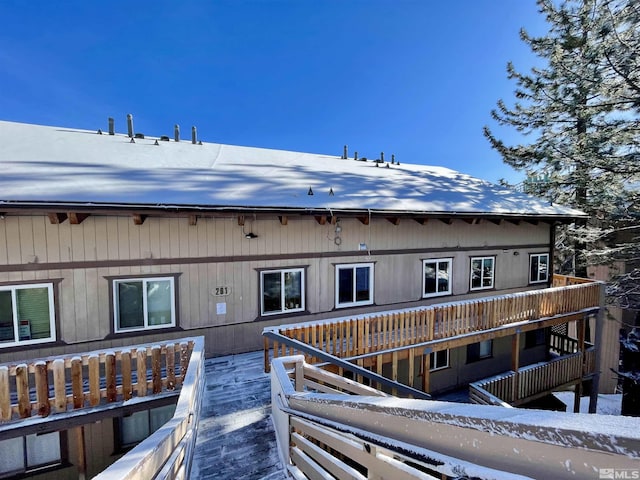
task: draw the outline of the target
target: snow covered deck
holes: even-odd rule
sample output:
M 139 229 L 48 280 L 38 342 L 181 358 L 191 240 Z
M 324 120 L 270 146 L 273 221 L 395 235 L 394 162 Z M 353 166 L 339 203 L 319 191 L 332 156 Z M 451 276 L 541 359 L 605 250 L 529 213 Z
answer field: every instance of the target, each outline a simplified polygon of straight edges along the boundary
M 206 360 L 205 365 L 206 384 L 198 430 L 198 435 L 192 467 L 191 479 L 248 480 L 260 479 L 277 480 L 288 478 L 278 458 L 274 429 L 270 416 L 270 377 L 262 371 L 262 352 L 258 351 L 244 354 L 219 357 Z
M 552 478 L 556 479 L 597 478 L 607 469 L 637 469 L 640 449 L 640 420 L 606 415 L 592 415 L 506 408 L 483 405 L 464 405 L 445 402 L 404 399 L 386 396 L 355 394 L 348 395 L 336 390 L 326 393 L 307 381 L 306 370 L 315 368 L 304 362 L 303 355 L 274 359 L 272 367 L 272 404 L 274 420 L 282 454 L 291 461 L 289 468 L 294 473 L 302 472 L 310 478 L 328 478 L 326 472 L 342 479 L 338 473 L 351 478 L 472 478 L 515 479 Z M 345 380 L 326 371 L 327 380 L 337 384 Z

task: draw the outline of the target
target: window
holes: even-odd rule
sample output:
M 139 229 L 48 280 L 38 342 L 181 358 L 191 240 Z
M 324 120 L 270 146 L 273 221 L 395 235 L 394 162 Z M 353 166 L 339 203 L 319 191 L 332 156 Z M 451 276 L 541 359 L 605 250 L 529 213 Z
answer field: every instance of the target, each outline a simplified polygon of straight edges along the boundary
M 548 270 L 549 256 L 546 252 L 545 254 L 536 254 L 530 255 L 530 275 L 529 279 L 530 283 L 535 283 L 546 282 L 548 279 Z
M 429 259 L 423 261 L 423 276 L 424 280 L 423 287 L 423 297 L 431 297 L 451 294 L 451 283 L 450 279 L 452 267 L 452 259 Z
M 175 326 L 175 289 L 173 277 L 163 278 L 119 279 L 113 281 L 114 321 L 114 332 L 122 332 L 149 329 L 155 329 Z
M 175 412 L 176 405 L 172 404 L 164 406 L 137 412 L 127 416 L 116 419 L 119 422 L 118 427 L 119 432 L 118 439 L 119 443 L 116 447 L 116 450 L 128 449 L 136 445 L 156 431 L 172 418 Z
M 533 348 L 537 346 L 546 345 L 546 329 L 538 329 L 534 330 L 525 332 L 525 342 L 524 349 Z
M 373 263 L 362 264 L 342 265 L 336 266 L 336 308 L 352 306 L 373 304 Z
M 50 282 L 46 284 L 33 284 L 14 286 L 0 286 L 0 347 L 41 343 L 55 341 L 55 324 L 53 286 Z
M 493 340 L 487 340 L 476 343 L 467 345 L 467 363 L 474 362 L 483 359 L 492 357 L 492 348 Z
M 261 271 L 260 276 L 261 298 L 261 315 L 269 315 L 302 311 L 305 309 L 304 296 L 304 269 L 300 268 L 294 269 Z
M 45 434 L 33 434 L 22 437 L 18 437 L 0 441 L 0 450 L 2 454 L 0 457 L 0 477 L 23 474 L 48 467 L 60 465 L 62 460 L 61 435 L 59 431 Z
M 433 371 L 449 367 L 449 349 L 445 350 L 442 350 L 430 353 L 430 371 Z
M 493 288 L 494 284 L 494 269 L 495 257 L 475 257 L 471 259 L 471 290 L 475 290 Z

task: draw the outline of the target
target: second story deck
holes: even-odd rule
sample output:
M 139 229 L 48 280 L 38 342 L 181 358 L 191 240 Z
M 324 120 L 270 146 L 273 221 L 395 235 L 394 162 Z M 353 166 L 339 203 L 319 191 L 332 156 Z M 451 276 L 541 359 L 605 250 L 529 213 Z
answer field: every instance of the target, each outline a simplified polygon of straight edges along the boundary
M 433 305 L 402 310 L 266 328 L 264 332 L 265 369 L 268 371 L 271 358 L 302 353 L 310 364 L 328 364 L 339 373 L 349 369 L 360 379 L 364 378 L 404 395 L 423 398 L 422 392 L 429 392 L 430 353 L 503 337 L 513 337 L 513 370 L 519 370 L 520 334 L 572 322 L 579 324 L 576 331 L 583 331 L 585 318 L 596 314 L 603 306 L 603 284 L 574 277 L 554 275 L 552 286 L 548 288 Z M 407 385 L 398 383 L 398 362 L 407 360 Z M 576 347 L 580 351 L 586 350 L 583 334 Z M 382 375 L 384 364 L 391 364 L 391 374 Z M 414 385 L 415 370 L 423 380 L 421 385 Z M 591 369 L 595 360 L 593 352 L 587 359 Z M 561 341 L 554 336 L 551 342 Z M 574 353 L 575 350 L 560 353 L 565 354 Z M 576 361 L 584 363 L 582 357 Z

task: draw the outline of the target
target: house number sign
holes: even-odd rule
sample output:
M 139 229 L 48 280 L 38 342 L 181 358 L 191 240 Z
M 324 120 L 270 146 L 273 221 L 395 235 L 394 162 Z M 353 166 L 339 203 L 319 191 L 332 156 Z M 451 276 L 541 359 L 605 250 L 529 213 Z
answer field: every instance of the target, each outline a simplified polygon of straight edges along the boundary
M 214 294 L 216 296 L 227 296 L 231 294 L 231 287 L 225 286 L 221 286 L 219 287 L 215 287 Z

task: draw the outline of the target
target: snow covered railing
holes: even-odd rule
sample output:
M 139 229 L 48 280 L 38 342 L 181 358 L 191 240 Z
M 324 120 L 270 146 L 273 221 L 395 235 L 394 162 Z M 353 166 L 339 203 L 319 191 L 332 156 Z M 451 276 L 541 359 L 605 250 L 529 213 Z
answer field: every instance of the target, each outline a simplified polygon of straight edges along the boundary
M 543 393 L 548 393 L 555 389 L 579 382 L 586 375 L 593 373 L 594 363 L 594 351 L 592 347 L 583 353 L 578 352 L 554 359 L 548 362 L 543 362 L 521 368 L 518 372 L 510 371 L 469 384 L 470 399 L 473 403 L 497 405 L 508 405 L 517 406 Z
M 204 337 L 196 337 L 188 340 L 188 361 L 181 380 L 182 385 L 173 417 L 160 428 L 113 464 L 93 479 L 96 480 L 106 480 L 117 479 L 121 480 L 172 479 L 189 479 L 198 426 L 199 419 L 206 378 L 204 374 Z
M 273 327 L 267 327 L 264 332 L 265 372 L 269 369 L 270 350 L 275 357 L 305 353 L 307 362 L 314 363 L 325 361 L 299 349 L 290 340 L 301 342 L 321 352 L 340 358 L 351 358 L 396 349 L 405 349 L 415 345 L 505 326 L 511 324 L 600 309 L 602 283 L 588 280 L 554 275 L 554 282 L 564 284 L 557 287 L 422 307 L 374 314 Z
M 326 393 L 333 393 L 359 395 L 380 396 L 385 397 L 389 395 L 381 391 L 351 380 L 338 375 L 332 374 L 324 370 L 304 362 L 304 356 L 283 357 L 282 363 L 288 376 L 291 380 L 296 391 L 312 391 Z
M 595 478 L 610 470 L 638 469 L 640 450 L 640 419 L 534 410 L 518 410 L 488 406 L 374 396 L 298 391 L 295 385 L 296 374 L 290 368 L 305 370 L 304 357 L 298 356 L 273 360 L 271 372 L 272 396 L 272 412 L 281 458 L 294 478 L 353 478 L 362 480 L 383 478 L 422 479 L 448 478 L 513 479 L 553 478 L 559 480 L 581 478 Z
M 135 397 L 144 397 L 177 390 L 183 384 L 194 345 L 194 339 L 184 339 L 176 341 L 150 345 L 141 345 L 33 360 L 27 363 L 7 364 L 0 365 L 0 420 L 4 422 L 28 418 L 36 415 L 43 417 L 64 412 L 130 400 Z
M 363 439 L 348 432 L 342 427 L 313 416 L 301 415 L 290 408 L 289 399 L 302 392 L 332 394 L 331 397 L 356 395 L 368 398 L 390 398 L 386 393 L 365 386 L 305 363 L 303 355 L 276 359 L 271 370 L 272 412 L 281 460 L 294 478 L 316 478 L 323 479 L 348 478 L 361 480 L 382 478 L 436 480 L 454 474 L 459 465 L 455 466 L 446 456 L 435 455 L 440 461 L 435 469 L 432 463 L 420 462 L 420 458 L 402 450 L 407 445 L 380 437 Z M 471 469 L 480 472 L 489 470 L 462 462 Z

